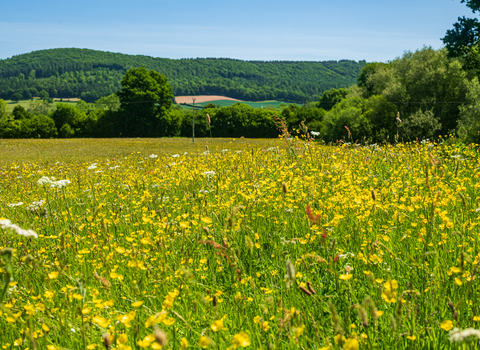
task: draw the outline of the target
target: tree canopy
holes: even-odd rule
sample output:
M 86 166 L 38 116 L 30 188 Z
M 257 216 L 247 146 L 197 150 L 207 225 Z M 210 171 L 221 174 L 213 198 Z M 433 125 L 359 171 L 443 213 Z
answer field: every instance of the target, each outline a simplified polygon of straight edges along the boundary
M 448 51 L 450 57 L 462 58 L 464 61 L 464 65 L 466 69 L 476 68 L 480 68 L 480 60 L 479 56 L 480 52 L 480 21 L 476 18 L 467 18 L 463 17 L 458 17 L 458 21 L 453 25 L 453 29 L 447 30 L 446 35 L 442 39 Z M 466 3 L 466 6 L 472 9 L 473 13 L 480 11 L 480 0 L 461 0 L 462 3 Z
M 121 82 L 122 88 L 117 94 L 120 100 L 123 119 L 124 136 L 167 136 L 167 132 L 169 122 L 167 112 L 173 104 L 173 97 L 172 89 L 165 75 L 159 73 L 153 70 L 148 70 L 144 67 L 139 68 L 133 68 L 128 71 Z

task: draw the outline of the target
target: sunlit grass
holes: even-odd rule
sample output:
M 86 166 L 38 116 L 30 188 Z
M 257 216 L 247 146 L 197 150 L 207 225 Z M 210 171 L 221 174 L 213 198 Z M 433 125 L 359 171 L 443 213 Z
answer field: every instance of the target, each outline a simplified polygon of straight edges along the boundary
M 133 152 L 139 152 L 143 154 L 162 154 L 169 155 L 177 153 L 201 153 L 209 149 L 213 151 L 228 148 L 232 150 L 244 149 L 249 150 L 261 147 L 270 147 L 281 144 L 279 140 L 265 139 L 249 139 L 239 138 L 233 139 L 211 138 L 196 138 L 194 143 L 191 138 L 126 138 L 124 139 L 23 139 L 18 140 L 6 139 L 0 139 L 0 164 L 20 162 L 29 162 L 86 161 L 94 159 L 122 157 L 129 155 Z
M 0 249 L 14 247 L 11 265 L 13 270 L 0 311 L 0 345 L 7 349 L 99 349 L 108 344 L 115 349 L 163 348 L 340 349 L 437 349 L 455 347 L 449 340 L 454 328 L 479 328 L 478 292 L 479 236 L 479 158 L 473 148 L 442 144 L 381 146 L 327 146 L 294 140 L 287 146 L 280 140 L 200 140 L 194 146 L 187 139 L 63 140 L 0 141 L 11 149 L 0 167 L 0 216 L 39 234 L 37 239 L 16 235 L 10 230 L 1 230 Z M 478 342 L 467 345 L 474 349 Z

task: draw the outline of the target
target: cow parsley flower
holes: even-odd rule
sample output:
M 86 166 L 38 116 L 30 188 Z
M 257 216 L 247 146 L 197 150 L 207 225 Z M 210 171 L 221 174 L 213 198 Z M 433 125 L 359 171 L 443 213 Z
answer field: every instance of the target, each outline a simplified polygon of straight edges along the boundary
M 312 131 L 310 131 L 310 134 L 314 137 L 321 135 L 320 134 L 320 132 Z
M 153 159 L 158 158 L 158 155 L 152 154 L 148 157 Z
M 30 204 L 26 209 L 30 211 L 34 211 L 42 207 L 45 202 L 43 199 L 39 201 L 35 201 Z
M 466 340 L 469 341 L 474 339 L 475 338 L 480 339 L 480 330 L 470 328 L 463 330 L 462 330 L 458 328 L 455 328 L 449 332 L 449 340 L 452 342 L 462 342 Z
M 208 171 L 204 172 L 204 174 L 207 178 L 207 180 L 210 180 L 211 177 L 215 176 L 216 173 L 213 171 Z
M 65 186 L 71 183 L 68 179 L 62 180 L 54 181 L 55 178 L 51 177 L 53 178 L 46 177 L 44 176 L 37 181 L 37 184 L 41 186 L 46 185 L 50 185 L 50 187 L 54 188 L 58 188 L 67 187 Z
M 97 168 L 97 163 L 95 163 L 91 164 L 88 168 L 87 166 L 87 170 L 93 170 Z
M 21 235 L 27 237 L 31 237 L 38 238 L 38 236 L 32 229 L 26 230 L 18 226 L 19 225 L 12 224 L 10 220 L 2 218 L 0 218 L 0 227 L 4 229 L 9 229 L 13 230 L 19 235 Z
M 8 204 L 8 207 L 13 207 L 20 206 L 24 204 L 23 202 L 20 202 L 16 203 L 12 203 Z

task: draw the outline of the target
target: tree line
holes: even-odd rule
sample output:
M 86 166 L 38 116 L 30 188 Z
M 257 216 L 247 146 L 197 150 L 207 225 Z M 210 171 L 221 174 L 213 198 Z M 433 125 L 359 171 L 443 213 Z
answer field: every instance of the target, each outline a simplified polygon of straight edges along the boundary
M 347 87 L 355 83 L 357 75 L 366 62 L 349 60 L 314 62 L 296 61 L 246 61 L 230 59 L 201 58 L 191 59 L 170 59 L 136 55 L 130 55 L 85 49 L 45 49 L 0 60 L 0 99 L 29 99 L 35 96 L 55 98 L 64 98 L 79 97 L 87 102 L 93 102 L 120 90 L 121 86 L 120 82 L 128 69 L 142 67 L 159 72 L 168 77 L 173 90 L 174 95 L 222 95 L 248 101 L 277 100 L 301 103 L 317 100 L 323 92 L 332 88 Z
M 451 57 L 447 49 L 435 50 L 429 47 L 425 47 L 415 52 L 407 52 L 401 57 L 386 63 L 369 63 L 362 68 L 356 84 L 350 87 L 328 90 L 316 101 L 299 105 L 295 104 L 259 109 L 240 103 L 227 107 L 220 107 L 209 103 L 204 109 L 195 111 L 195 128 L 197 137 L 276 137 L 278 133 L 276 118 L 282 118 L 289 128 L 301 129 L 327 142 L 389 142 L 434 139 L 441 135 L 454 133 L 467 142 L 479 142 L 480 85 L 477 70 L 466 67 L 460 58 Z M 123 77 L 119 91 L 92 103 L 81 101 L 75 105 L 59 103 L 55 106 L 46 99 L 32 101 L 28 108 L 17 106 L 12 113 L 6 113 L 6 103 L 0 99 L 0 137 L 145 137 L 192 136 L 192 110 L 175 105 L 173 101 L 173 87 L 165 75 L 143 67 L 130 69 Z

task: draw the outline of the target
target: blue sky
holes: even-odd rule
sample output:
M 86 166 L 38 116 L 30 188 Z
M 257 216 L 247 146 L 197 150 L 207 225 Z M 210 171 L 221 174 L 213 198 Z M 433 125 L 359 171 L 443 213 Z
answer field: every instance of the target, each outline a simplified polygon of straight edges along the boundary
M 440 39 L 460 16 L 475 17 L 467 7 L 458 0 L 371 0 L 295 1 L 245 0 L 240 2 L 212 0 L 197 1 L 187 0 L 94 0 L 73 1 L 45 0 L 17 0 L 3 2 L 0 14 L 0 59 L 36 50 L 64 47 L 87 48 L 108 51 L 170 58 L 225 57 L 249 60 L 302 60 L 317 61 L 346 59 L 374 61 L 388 61 L 400 56 L 406 51 L 414 51 L 426 45 L 439 49 L 443 45 Z

